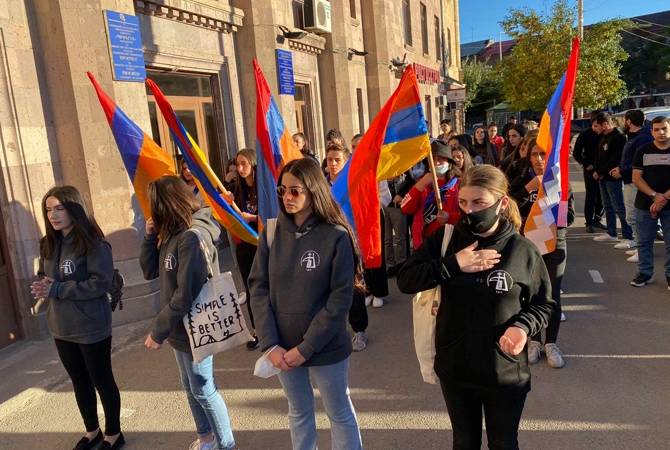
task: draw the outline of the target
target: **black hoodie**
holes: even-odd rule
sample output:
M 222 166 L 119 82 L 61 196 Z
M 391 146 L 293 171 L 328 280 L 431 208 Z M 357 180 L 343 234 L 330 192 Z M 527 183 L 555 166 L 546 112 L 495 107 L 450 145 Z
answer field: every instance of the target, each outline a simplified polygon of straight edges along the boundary
M 422 245 L 405 263 L 396 277 L 400 291 L 412 294 L 432 288 L 438 284 L 442 286 L 441 303 L 437 314 L 435 370 L 439 377 L 451 385 L 489 389 L 526 385 L 531 380 L 526 348 L 516 357 L 502 351 L 497 342 L 508 327 L 515 326 L 525 330 L 529 339 L 546 325 L 555 305 L 551 292 L 550 280 L 542 258 L 534 245 L 519 234 L 506 219 L 501 219 L 501 224 L 493 236 L 483 238 L 470 233 L 460 222 L 456 227 L 445 256 L 441 258 L 440 251 L 445 228 L 440 229 L 427 238 Z M 460 270 L 455 254 L 475 241 L 479 241 L 478 249 L 496 249 L 501 255 L 501 261 L 492 269 L 476 273 L 465 273 Z
M 185 230 L 171 237 L 158 248 L 157 243 L 157 235 L 146 235 L 141 248 L 140 265 L 147 280 L 160 278 L 160 297 L 161 309 L 154 321 L 151 333 L 152 338 L 160 344 L 166 339 L 175 350 L 191 353 L 188 336 L 182 319 L 190 310 L 193 303 L 199 294 L 208 277 L 207 263 L 200 247 L 198 236 L 192 231 Z M 217 251 L 213 243 L 219 238 L 220 228 L 212 218 L 210 208 L 202 208 L 193 214 L 192 228 L 198 229 L 206 244 L 212 257 L 211 266 L 216 275 L 219 271 Z
M 622 156 L 623 150 L 627 140 L 625 135 L 615 127 L 610 133 L 601 135 L 598 148 L 595 165 L 595 170 L 600 177 L 604 177 L 604 181 L 620 181 L 611 176 L 609 172 L 613 169 L 619 166 Z

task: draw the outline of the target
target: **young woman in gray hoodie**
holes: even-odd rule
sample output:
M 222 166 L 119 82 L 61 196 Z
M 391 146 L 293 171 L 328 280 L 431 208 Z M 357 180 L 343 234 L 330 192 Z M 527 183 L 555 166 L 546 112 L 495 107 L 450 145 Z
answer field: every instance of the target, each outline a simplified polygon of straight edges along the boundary
M 289 422 L 293 448 L 297 450 L 317 448 L 317 438 L 312 381 L 318 386 L 331 425 L 332 445 L 334 449 L 358 450 L 362 448 L 360 432 L 348 389 L 348 366 L 352 348 L 347 329 L 347 317 L 352 301 L 354 288 L 362 288 L 363 280 L 355 238 L 340 208 L 331 195 L 330 187 L 317 163 L 307 157 L 289 162 L 280 173 L 278 190 L 281 210 L 270 246 L 266 230 L 262 233 L 249 280 L 252 306 L 256 319 L 256 331 L 263 351 L 270 350 L 269 357 L 274 366 L 282 370 L 279 378 L 289 403 Z
M 104 235 L 93 216 L 88 213 L 87 208 L 80 193 L 72 185 L 51 188 L 42 199 L 42 211 L 47 235 L 40 241 L 39 280 L 32 283 L 31 290 L 35 299 L 46 299 L 48 327 L 54 338 L 59 357 L 71 379 L 78 407 L 86 428 L 86 433 L 75 446 L 73 450 L 104 449 L 118 449 L 126 443 L 120 429 L 120 394 L 113 375 L 111 363 L 111 310 L 107 294 L 111 286 L 113 274 L 113 259 L 110 245 L 104 240 Z M 105 429 L 104 436 L 99 426 L 97 408 L 96 389 L 100 397 L 105 416 Z
M 150 349 L 159 349 L 166 340 L 173 347 L 182 382 L 196 427 L 198 438 L 189 446 L 189 450 L 231 450 L 236 448 L 227 408 L 214 380 L 213 357 L 209 356 L 197 364 L 193 359 L 187 333 L 183 320 L 208 279 L 208 267 L 197 233 L 191 230 L 196 228 L 204 240 L 212 257 L 211 266 L 218 271 L 218 256 L 213 242 L 219 238 L 220 229 L 213 219 L 209 208 L 202 207 L 192 190 L 177 176 L 164 176 L 149 184 L 149 194 L 152 216 L 147 222 L 146 233 L 141 249 L 140 263 L 146 279 L 159 278 L 161 309 L 154 321 L 151 332 L 145 339 L 145 346 Z

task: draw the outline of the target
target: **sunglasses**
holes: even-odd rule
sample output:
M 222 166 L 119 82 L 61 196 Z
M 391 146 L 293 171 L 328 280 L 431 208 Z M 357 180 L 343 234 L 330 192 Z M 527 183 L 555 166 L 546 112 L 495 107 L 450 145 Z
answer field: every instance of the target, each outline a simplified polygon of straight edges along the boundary
M 307 190 L 303 187 L 297 186 L 288 187 L 288 188 L 284 186 L 278 186 L 277 188 L 277 192 L 280 197 L 283 197 L 287 192 L 291 195 L 290 196 L 294 198 L 298 197 L 301 193 L 305 193 L 306 191 Z

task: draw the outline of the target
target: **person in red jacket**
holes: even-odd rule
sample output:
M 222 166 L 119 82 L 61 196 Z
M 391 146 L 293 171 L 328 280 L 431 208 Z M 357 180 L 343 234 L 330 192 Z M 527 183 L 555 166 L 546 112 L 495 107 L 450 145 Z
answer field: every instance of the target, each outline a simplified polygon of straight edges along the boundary
M 458 205 L 458 187 L 461 174 L 453 159 L 450 147 L 439 141 L 432 141 L 431 148 L 440 190 L 440 196 L 442 204 L 442 211 L 438 211 L 435 199 L 432 174 L 427 173 L 419 179 L 402 201 L 401 208 L 403 214 L 414 216 L 411 228 L 412 240 L 412 245 L 415 250 L 420 247 L 424 239 L 446 223 L 456 224 L 460 218 L 460 209 Z

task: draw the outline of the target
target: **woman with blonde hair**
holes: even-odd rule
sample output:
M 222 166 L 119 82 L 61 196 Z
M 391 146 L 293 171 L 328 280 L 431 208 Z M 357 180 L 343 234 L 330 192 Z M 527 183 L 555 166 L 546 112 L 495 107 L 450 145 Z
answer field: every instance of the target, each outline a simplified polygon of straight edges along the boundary
M 472 168 L 462 177 L 458 196 L 461 216 L 443 256 L 441 250 L 445 229 L 441 228 L 425 239 L 422 245 L 407 261 L 398 274 L 398 287 L 403 293 L 414 294 L 441 285 L 441 301 L 437 313 L 435 371 L 439 378 L 453 429 L 453 449 L 475 449 L 481 446 L 482 410 L 485 418 L 489 448 L 504 449 L 518 449 L 518 428 L 527 394 L 530 390 L 530 374 L 527 351 L 528 338 L 541 330 L 547 323 L 555 304 L 551 297 L 551 285 L 544 262 L 536 247 L 517 232 L 521 221 L 516 203 L 508 196 L 508 182 L 501 170 L 489 165 L 480 165 Z

